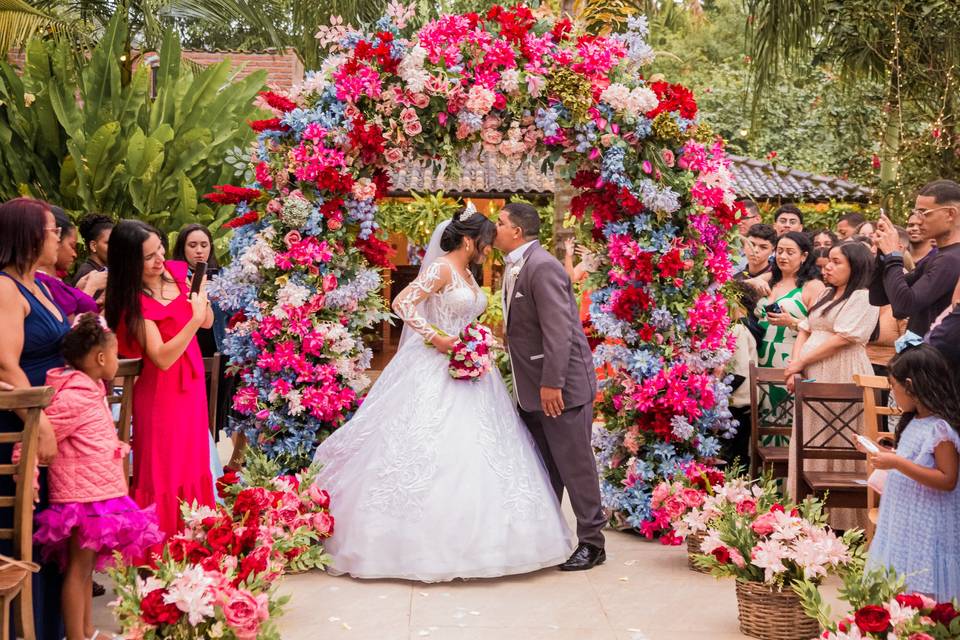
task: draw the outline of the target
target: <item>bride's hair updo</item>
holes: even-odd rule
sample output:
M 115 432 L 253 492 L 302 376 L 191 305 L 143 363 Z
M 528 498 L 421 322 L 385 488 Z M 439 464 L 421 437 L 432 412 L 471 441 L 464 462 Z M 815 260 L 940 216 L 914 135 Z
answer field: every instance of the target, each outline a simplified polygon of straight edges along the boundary
M 466 219 L 461 219 L 468 208 L 464 207 L 454 215 L 450 224 L 444 229 L 440 241 L 440 248 L 445 252 L 451 252 L 462 246 L 464 237 L 469 237 L 474 240 L 478 253 L 492 244 L 496 234 L 496 225 L 479 212 L 474 210 Z

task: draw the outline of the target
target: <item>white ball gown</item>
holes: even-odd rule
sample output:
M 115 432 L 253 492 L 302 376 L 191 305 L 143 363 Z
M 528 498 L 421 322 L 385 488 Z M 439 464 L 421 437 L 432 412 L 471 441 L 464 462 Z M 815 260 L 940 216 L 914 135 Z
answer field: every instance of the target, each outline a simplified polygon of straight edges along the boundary
M 354 416 L 319 446 L 314 458 L 324 464 L 315 483 L 330 493 L 336 533 L 325 543 L 333 562 L 327 571 L 362 578 L 395 578 L 432 582 L 523 573 L 561 564 L 573 550 L 571 535 L 532 437 L 519 417 L 503 381 L 495 368 L 475 381 L 455 380 L 447 373 L 447 357 L 426 345 L 419 334 L 402 342 L 397 354 L 385 369 Z M 394 306 L 407 325 L 425 336 L 433 325 L 454 336 L 486 310 L 486 296 L 472 279 L 466 280 L 442 258 L 427 266 Z

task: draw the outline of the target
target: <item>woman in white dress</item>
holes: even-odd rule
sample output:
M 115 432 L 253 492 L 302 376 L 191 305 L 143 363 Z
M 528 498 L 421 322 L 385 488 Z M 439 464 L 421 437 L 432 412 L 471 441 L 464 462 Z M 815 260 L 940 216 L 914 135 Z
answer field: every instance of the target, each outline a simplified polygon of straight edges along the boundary
M 474 381 L 455 380 L 449 375 L 447 351 L 459 333 L 485 311 L 487 299 L 469 271 L 470 264 L 482 263 L 490 250 L 496 226 L 470 206 L 436 229 L 418 277 L 396 297 L 393 308 L 406 324 L 398 351 L 353 417 L 320 445 L 314 458 L 324 464 L 315 484 L 329 492 L 336 529 L 325 545 L 332 558 L 329 572 L 363 578 L 400 578 L 428 582 L 523 573 L 563 563 L 573 548 L 571 536 L 534 443 L 496 368 Z

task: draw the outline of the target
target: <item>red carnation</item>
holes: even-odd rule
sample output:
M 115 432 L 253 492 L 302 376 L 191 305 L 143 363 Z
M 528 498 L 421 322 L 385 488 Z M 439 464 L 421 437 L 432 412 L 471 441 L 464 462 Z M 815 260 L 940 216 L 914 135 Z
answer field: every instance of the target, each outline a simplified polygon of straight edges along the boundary
M 251 487 L 243 490 L 238 494 L 233 506 L 233 513 L 237 516 L 247 515 L 249 521 L 254 521 L 258 520 L 262 511 L 270 506 L 271 498 L 268 491 L 261 487 Z
M 951 602 L 947 602 L 937 604 L 930 613 L 930 617 L 935 621 L 945 626 L 950 625 L 952 621 L 960 615 L 960 614 Z
M 248 555 L 241 560 L 238 570 L 238 575 L 235 584 L 239 584 L 245 581 L 252 575 L 254 576 L 267 570 L 269 557 L 271 552 L 270 548 L 266 546 L 260 546 L 255 549 Z
M 175 604 L 168 604 L 163 601 L 164 597 L 167 593 L 167 589 L 157 589 L 147 594 L 141 601 L 141 619 L 147 624 L 154 625 L 167 624 L 172 625 L 178 622 L 182 614 Z
M 206 539 L 207 543 L 212 551 L 219 553 L 225 553 L 233 556 L 237 551 L 237 539 L 230 525 L 213 528 L 207 532 Z
M 554 42 L 558 43 L 568 38 L 568 34 L 572 31 L 572 23 L 570 19 L 565 16 L 562 20 L 557 21 L 551 31 Z
M 222 226 L 226 228 L 238 228 L 255 222 L 259 220 L 259 213 L 252 211 L 227 222 Z
M 283 112 L 288 112 L 297 108 L 297 104 L 288 98 L 270 91 L 265 91 L 258 94 L 264 98 L 268 105 L 273 108 Z
M 225 498 L 227 487 L 238 484 L 239 480 L 238 472 L 233 469 L 227 469 L 221 477 L 217 479 L 216 484 L 217 492 L 220 498 Z
M 924 608 L 923 603 L 923 599 L 917 594 L 900 594 L 896 596 L 896 600 L 902 607 L 910 607 L 921 611 Z
M 867 605 L 858 610 L 855 614 L 854 619 L 856 624 L 863 633 L 881 633 L 887 630 L 890 626 L 890 613 L 880 605 Z
M 725 547 L 721 546 L 714 549 L 711 553 L 717 560 L 721 564 L 725 564 L 729 563 L 731 556 L 729 550 Z
M 679 84 L 671 84 L 662 81 L 653 83 L 649 86 L 655 93 L 659 100 L 658 106 L 645 114 L 651 119 L 664 112 L 678 112 L 681 117 L 691 120 L 695 118 L 697 113 L 697 106 L 692 93 L 689 89 Z
M 241 203 L 255 200 L 261 196 L 262 192 L 258 189 L 244 188 L 227 184 L 225 185 L 214 185 L 215 193 L 204 194 L 204 198 L 212 202 L 223 205 L 235 205 Z
M 248 122 L 249 126 L 256 132 L 275 131 L 285 132 L 289 131 L 289 127 L 281 122 L 279 118 L 270 118 L 272 119 L 257 120 Z
M 395 252 L 391 245 L 371 235 L 366 240 L 356 239 L 355 246 L 372 265 L 389 268 L 394 268 L 390 259 Z

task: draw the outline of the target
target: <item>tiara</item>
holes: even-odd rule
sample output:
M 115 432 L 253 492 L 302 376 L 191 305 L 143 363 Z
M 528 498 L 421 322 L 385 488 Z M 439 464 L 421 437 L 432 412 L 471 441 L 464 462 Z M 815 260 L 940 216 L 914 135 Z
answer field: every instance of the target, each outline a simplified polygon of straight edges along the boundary
M 463 212 L 459 216 L 458 220 L 461 222 L 465 222 L 470 219 L 473 215 L 477 213 L 477 210 L 475 206 L 472 201 L 468 201 Z

